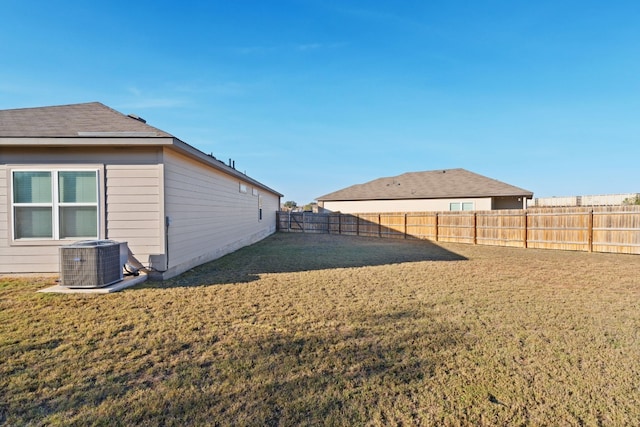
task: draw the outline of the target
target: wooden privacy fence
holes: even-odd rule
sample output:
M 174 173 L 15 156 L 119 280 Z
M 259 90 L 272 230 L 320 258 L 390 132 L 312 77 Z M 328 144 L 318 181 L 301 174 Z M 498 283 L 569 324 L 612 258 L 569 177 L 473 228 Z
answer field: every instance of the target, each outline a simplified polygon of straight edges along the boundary
M 531 208 L 524 210 L 465 211 L 445 212 L 377 213 L 348 214 L 336 213 L 303 213 L 277 212 L 277 226 L 279 231 L 341 234 L 388 238 L 414 238 L 438 241 L 488 245 L 619 253 L 640 254 L 640 206 L 605 206 L 603 207 Z

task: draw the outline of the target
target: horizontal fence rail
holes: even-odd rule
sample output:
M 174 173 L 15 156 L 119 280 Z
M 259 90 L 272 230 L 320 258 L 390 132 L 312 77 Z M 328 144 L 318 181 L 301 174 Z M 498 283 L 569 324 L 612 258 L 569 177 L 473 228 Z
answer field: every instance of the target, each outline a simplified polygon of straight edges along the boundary
M 524 210 L 466 211 L 446 212 L 368 213 L 357 214 L 294 212 L 277 212 L 277 226 L 279 231 L 338 234 L 401 239 L 413 238 L 437 241 L 499 246 L 635 254 L 640 254 L 640 206 L 604 206 L 600 207 L 573 207 L 531 208 Z

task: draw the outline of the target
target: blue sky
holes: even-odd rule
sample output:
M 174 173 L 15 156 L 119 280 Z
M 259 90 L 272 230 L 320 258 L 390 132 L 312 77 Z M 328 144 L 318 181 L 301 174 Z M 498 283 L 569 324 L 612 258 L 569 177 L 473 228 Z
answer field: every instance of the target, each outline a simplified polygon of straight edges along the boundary
M 135 113 L 151 124 L 220 159 L 234 158 L 237 168 L 300 204 L 350 185 L 406 172 L 460 167 L 533 191 L 536 197 L 640 192 L 640 1 L 435 1 L 323 0 L 145 1 L 64 1 L 2 0 L 0 35 L 0 109 L 30 107 L 98 101 L 126 114 Z

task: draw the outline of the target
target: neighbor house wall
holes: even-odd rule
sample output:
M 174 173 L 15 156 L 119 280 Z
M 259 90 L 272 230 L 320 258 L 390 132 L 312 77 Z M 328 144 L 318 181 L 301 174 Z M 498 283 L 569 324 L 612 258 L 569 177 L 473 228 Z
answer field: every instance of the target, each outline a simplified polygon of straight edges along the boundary
M 174 276 L 202 263 L 218 258 L 242 247 L 256 242 L 275 232 L 276 228 L 276 214 L 279 202 L 279 196 L 253 185 L 250 181 L 224 173 L 198 160 L 165 148 L 163 156 L 165 188 L 168 246 L 167 260 L 158 258 L 156 270 L 165 270 L 161 277 L 166 278 Z M 262 219 L 259 218 L 259 205 L 262 199 Z M 246 188 L 246 192 L 241 191 L 241 184 Z
M 27 152 L 23 148 L 3 147 L 0 157 L 0 273 L 59 272 L 59 247 L 73 242 L 78 239 L 57 240 L 12 241 L 10 206 L 10 172 L 11 168 L 37 168 L 87 166 L 96 167 L 99 171 L 100 188 L 99 203 L 100 220 L 99 237 L 128 242 L 129 246 L 140 261 L 146 264 L 150 255 L 164 251 L 163 235 L 158 225 L 164 216 L 161 190 L 162 168 L 158 163 L 160 152 L 159 148 L 131 148 L 126 146 L 117 148 L 52 147 L 48 148 L 29 147 Z
M 379 200 L 357 201 L 323 201 L 323 209 L 334 212 L 351 213 L 383 212 L 417 212 L 440 211 L 448 211 L 452 202 L 474 202 L 474 210 L 492 210 L 492 204 L 491 198 L 465 198 L 463 199 L 418 199 L 396 200 Z

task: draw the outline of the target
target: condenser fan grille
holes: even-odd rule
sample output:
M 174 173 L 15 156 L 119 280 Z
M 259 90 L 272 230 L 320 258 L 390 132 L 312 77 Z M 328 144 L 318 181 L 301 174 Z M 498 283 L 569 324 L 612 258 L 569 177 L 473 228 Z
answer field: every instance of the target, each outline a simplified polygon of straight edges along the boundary
M 93 288 L 107 286 L 123 279 L 120 252 L 120 243 L 108 240 L 95 240 L 91 241 L 84 241 L 61 247 L 60 251 L 61 285 L 72 288 Z

